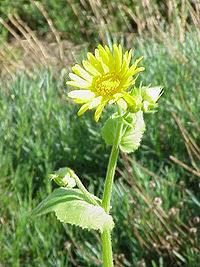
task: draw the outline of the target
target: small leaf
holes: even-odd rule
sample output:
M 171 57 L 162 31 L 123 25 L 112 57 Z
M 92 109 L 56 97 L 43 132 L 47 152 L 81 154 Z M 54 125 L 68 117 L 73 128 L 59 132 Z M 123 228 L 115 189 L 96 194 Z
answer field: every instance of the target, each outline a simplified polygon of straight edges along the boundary
M 144 112 L 140 111 L 139 112 L 131 114 L 126 118 L 126 120 L 129 124 L 128 127 L 125 123 L 124 128 L 124 132 L 121 139 L 120 145 L 120 149 L 124 152 L 128 153 L 133 152 L 139 147 L 145 128 L 145 124 L 143 118 L 143 113 Z
M 111 216 L 107 214 L 102 207 L 97 205 L 93 205 L 82 192 L 78 189 L 58 188 L 60 189 L 53 190 L 55 191 L 39 204 L 33 212 L 33 216 L 38 216 L 53 211 L 55 212 L 58 219 L 62 222 L 69 223 L 83 228 L 100 230 L 102 233 L 104 229 L 113 229 L 114 223 Z

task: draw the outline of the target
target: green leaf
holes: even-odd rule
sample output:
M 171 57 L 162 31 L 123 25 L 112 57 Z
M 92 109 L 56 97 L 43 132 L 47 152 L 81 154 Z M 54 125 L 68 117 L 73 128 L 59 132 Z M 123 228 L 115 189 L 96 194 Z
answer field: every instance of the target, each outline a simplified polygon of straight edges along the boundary
M 125 124 L 123 129 L 123 133 L 120 144 L 120 149 L 124 152 L 129 153 L 133 152 L 139 147 L 145 128 L 145 124 L 143 118 L 143 113 L 144 112 L 140 111 L 136 113 L 130 113 L 126 119 L 127 124 Z
M 32 215 L 35 216 L 39 216 L 45 214 L 49 212 L 54 211 L 57 217 L 60 221 L 82 227 L 83 228 L 99 230 L 103 232 L 104 229 L 113 229 L 114 223 L 112 217 L 106 213 L 102 207 L 97 205 L 93 205 L 87 198 L 79 189 L 61 188 L 57 189 L 37 206 Z
M 116 130 L 117 124 L 120 118 L 118 117 L 112 117 L 108 119 L 104 125 L 102 129 L 102 136 L 108 145 L 112 145 L 114 141 L 116 133 Z

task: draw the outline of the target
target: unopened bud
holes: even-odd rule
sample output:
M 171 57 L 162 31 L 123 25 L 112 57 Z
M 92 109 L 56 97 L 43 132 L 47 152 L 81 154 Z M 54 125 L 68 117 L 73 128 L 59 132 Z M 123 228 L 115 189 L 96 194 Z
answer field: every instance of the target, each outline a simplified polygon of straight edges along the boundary
M 160 87 L 142 87 L 141 89 L 141 93 L 143 102 L 142 109 L 145 112 L 150 112 L 157 107 L 158 104 L 156 103 L 157 101 L 160 97 L 162 93 L 161 94 L 162 88 Z
M 57 171 L 55 171 L 55 173 L 50 175 L 50 179 L 57 183 L 60 187 L 61 186 L 69 188 L 72 188 L 76 186 L 76 183 L 74 177 L 75 174 L 74 171 L 69 168 L 61 168 Z

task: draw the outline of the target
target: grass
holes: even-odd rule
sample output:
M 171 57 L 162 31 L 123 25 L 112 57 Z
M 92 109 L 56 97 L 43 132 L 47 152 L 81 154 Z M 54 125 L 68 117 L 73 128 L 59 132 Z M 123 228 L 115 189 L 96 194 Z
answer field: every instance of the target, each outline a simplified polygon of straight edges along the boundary
M 144 84 L 164 85 L 164 93 L 159 102 L 158 113 L 145 115 L 147 128 L 140 148 L 132 156 L 121 155 L 113 191 L 112 212 L 115 222 L 113 235 L 114 255 L 116 266 L 189 266 L 196 267 L 199 261 L 199 180 L 199 115 L 200 111 L 199 86 L 199 69 L 200 59 L 198 31 L 189 21 L 193 21 L 192 12 L 189 1 L 181 1 L 177 8 L 171 10 L 171 16 L 168 25 L 165 13 L 162 19 L 164 26 L 156 30 L 155 21 L 146 21 L 143 13 L 152 11 L 141 7 L 139 13 L 125 2 L 121 14 L 116 1 L 112 1 L 110 12 L 116 7 L 117 14 L 115 23 L 107 25 L 119 29 L 117 25 L 122 25 L 125 37 L 120 38 L 125 47 L 134 47 L 135 58 L 144 55 L 142 65 L 147 68 L 138 81 Z M 29 218 L 31 210 L 57 186 L 48 180 L 48 175 L 60 167 L 68 166 L 75 170 L 89 190 L 101 197 L 110 148 L 105 145 L 100 133 L 104 121 L 108 118 L 110 110 L 105 111 L 101 120 L 97 125 L 93 120 L 93 112 L 88 112 L 82 117 L 78 118 L 76 114 L 78 107 L 66 98 L 67 89 L 65 82 L 68 78 L 65 64 L 73 61 L 66 49 L 62 60 L 62 50 L 58 38 L 56 43 L 59 48 L 57 52 L 50 54 L 46 40 L 41 42 L 37 36 L 36 42 L 21 49 L 12 46 L 6 41 L 1 44 L 1 53 L 5 52 L 1 73 L 0 90 L 0 193 L 0 252 L 0 266 L 101 266 L 101 247 L 98 233 L 85 231 L 58 222 L 53 214 L 36 218 Z M 136 15 L 137 26 L 143 26 L 139 23 L 143 17 L 146 24 L 145 29 L 139 28 L 137 38 L 131 38 L 129 24 L 134 25 L 130 10 Z M 99 10 L 100 17 L 96 12 L 97 5 L 87 11 L 97 20 L 96 27 L 102 27 L 98 20 L 105 19 Z M 75 56 L 79 61 L 84 58 L 87 51 L 87 45 L 75 49 Z M 34 63 L 30 68 L 30 63 L 20 59 L 20 54 L 26 52 Z M 186 2 L 186 15 L 185 20 L 181 17 L 180 8 Z M 52 15 L 56 8 L 47 13 L 53 22 L 57 15 Z M 61 29 L 56 25 L 55 39 L 58 33 L 64 39 Z M 92 36 L 88 29 L 88 35 L 95 43 L 97 39 L 97 32 Z M 78 38 L 83 41 L 82 36 L 77 32 L 73 38 L 78 43 Z M 42 45 L 46 50 L 48 57 L 42 56 Z M 2 28 L 2 37 L 6 39 L 6 30 Z M 31 2 L 32 8 L 39 13 L 39 9 Z M 49 29 L 42 18 L 43 29 Z M 103 8 L 109 3 L 100 1 Z M 162 12 L 155 5 L 154 12 Z M 108 36 L 107 43 L 112 43 L 112 38 Z M 146 28 L 147 36 L 141 34 Z M 123 13 L 130 16 L 125 20 Z M 19 35 L 21 39 L 20 44 L 25 36 Z M 176 1 L 167 1 L 168 5 Z M 147 1 L 140 1 L 144 6 Z M 9 21 L 5 15 L 4 20 Z M 29 35 L 31 31 L 26 28 Z M 75 11 L 79 5 L 75 5 Z M 174 17 L 175 12 L 179 15 Z

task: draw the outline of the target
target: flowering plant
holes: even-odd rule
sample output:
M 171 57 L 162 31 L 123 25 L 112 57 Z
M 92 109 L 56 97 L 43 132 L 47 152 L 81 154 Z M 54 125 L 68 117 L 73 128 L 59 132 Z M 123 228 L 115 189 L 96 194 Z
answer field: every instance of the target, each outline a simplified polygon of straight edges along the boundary
M 157 101 L 161 95 L 162 87 L 143 87 L 141 84 L 138 88 L 134 86 L 140 72 L 144 71 L 145 67 L 137 67 L 142 58 L 142 56 L 131 64 L 132 50 L 126 51 L 123 55 L 121 45 L 114 44 L 111 50 L 106 46 L 99 45 L 93 54 L 87 52 L 87 60 L 82 61 L 82 66 L 76 64 L 72 69 L 73 73 L 68 74 L 71 80 L 67 82 L 68 85 L 79 88 L 68 93 L 68 96 L 76 102 L 82 105 L 78 112 L 79 116 L 88 110 L 95 109 L 94 119 L 97 123 L 101 116 L 103 110 L 107 104 L 116 104 L 117 108 L 117 112 L 111 115 L 105 123 L 102 129 L 102 135 L 108 145 L 112 145 L 105 182 L 103 197 L 101 199 L 88 192 L 77 175 L 70 168 L 62 168 L 51 175 L 51 179 L 55 181 L 61 187 L 57 189 L 37 206 L 32 214 L 41 215 L 51 211 L 55 212 L 58 219 L 62 222 L 73 224 L 84 228 L 97 230 L 101 232 L 103 255 L 103 262 L 105 267 L 112 267 L 113 263 L 111 237 L 111 233 L 114 223 L 110 211 L 110 203 L 112 188 L 119 149 L 127 153 L 133 152 L 139 147 L 145 128 L 145 124 L 143 118 L 143 112 L 154 112 L 157 105 Z

